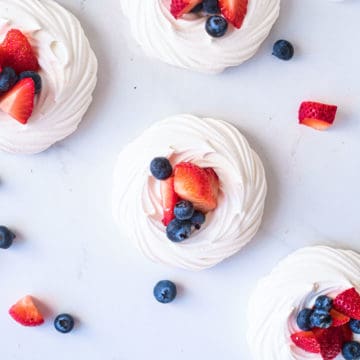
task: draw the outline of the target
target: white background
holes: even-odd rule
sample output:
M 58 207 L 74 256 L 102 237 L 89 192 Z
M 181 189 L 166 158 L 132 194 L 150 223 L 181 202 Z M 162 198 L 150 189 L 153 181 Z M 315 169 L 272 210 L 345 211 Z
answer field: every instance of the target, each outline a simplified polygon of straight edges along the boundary
M 99 59 L 99 80 L 94 101 L 78 131 L 63 142 L 37 156 L 16 156 L 0 153 L 0 222 L 16 231 L 18 238 L 11 250 L 0 252 L 0 357 L 4 360 L 50 360 L 71 359 L 104 360 L 251 359 L 246 342 L 246 308 L 249 294 L 258 279 L 269 271 L 283 256 L 304 245 L 327 244 L 360 250 L 360 1 L 350 0 L 340 3 L 323 0 L 283 0 L 281 15 L 270 36 L 253 59 L 239 67 L 217 76 L 201 75 L 174 68 L 146 58 L 131 37 L 127 22 L 120 12 L 119 0 L 60 0 L 60 2 L 79 17 Z M 149 262 L 119 233 L 112 220 L 111 211 L 112 170 L 118 153 L 124 145 L 155 121 L 179 112 L 222 118 L 237 125 L 263 159 L 269 183 L 269 193 L 262 227 L 253 241 L 239 254 L 210 270 L 195 273 L 169 268 Z M 297 109 L 301 101 L 310 99 L 337 104 L 340 109 L 333 129 L 323 133 L 297 125 Z M 32 294 L 40 300 L 47 320 L 44 326 L 37 328 L 22 328 L 7 315 L 8 307 L 25 294 Z M 182 288 L 176 301 L 169 305 L 158 304 L 152 297 L 152 286 L 162 278 L 172 279 Z M 67 335 L 57 334 L 52 325 L 53 316 L 63 311 L 73 313 L 80 320 L 75 332 Z M 294 42 L 297 53 L 291 62 L 283 62 L 271 56 L 272 43 L 281 37 Z

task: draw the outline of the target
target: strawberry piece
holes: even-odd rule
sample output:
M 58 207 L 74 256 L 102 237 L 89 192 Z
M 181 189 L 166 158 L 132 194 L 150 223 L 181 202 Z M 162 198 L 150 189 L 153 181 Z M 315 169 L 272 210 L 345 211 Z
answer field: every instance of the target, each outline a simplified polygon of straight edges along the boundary
M 173 16 L 177 19 L 181 17 L 183 15 L 190 12 L 194 7 L 202 2 L 202 0 L 172 0 L 171 2 L 170 11 Z
M 2 65 L 4 67 L 9 66 L 13 68 L 18 74 L 24 71 L 37 71 L 39 67 L 38 61 L 30 44 L 25 35 L 21 31 L 16 29 L 11 29 L 7 34 L 3 42 L 0 46 L 4 57 Z
M 162 223 L 166 226 L 175 218 L 174 211 L 175 206 L 179 199 L 177 194 L 175 193 L 174 188 L 174 177 L 172 176 L 167 179 L 162 181 L 161 182 L 160 187 L 161 193 L 163 212 L 163 218 Z
M 358 292 L 357 292 L 355 288 L 351 288 L 339 294 L 334 300 L 333 305 L 334 309 L 341 313 L 350 317 L 357 320 L 360 320 L 360 296 Z
M 337 106 L 333 105 L 329 105 L 315 102 L 303 102 L 300 107 L 299 112 L 299 123 L 313 128 L 317 130 L 324 130 L 330 127 L 334 122 L 337 110 Z
M 311 331 L 302 331 L 291 335 L 291 339 L 296 346 L 308 352 L 313 353 L 320 353 L 320 345 L 317 340 L 313 332 Z
M 221 11 L 222 15 L 234 26 L 239 29 L 240 29 L 247 13 L 248 5 L 248 0 L 219 0 L 219 4 Z
M 9 313 L 13 319 L 19 323 L 24 326 L 38 326 L 44 323 L 44 319 L 40 312 L 35 305 L 31 296 L 27 295 L 10 308 Z
M 0 99 L 0 109 L 18 121 L 22 124 L 26 124 L 28 120 L 32 114 L 34 106 L 35 88 L 34 81 L 30 78 L 25 78 L 20 81 L 9 91 L 3 95 Z
M 175 191 L 183 200 L 187 200 L 193 203 L 195 209 L 205 213 L 215 209 L 217 205 L 217 200 L 219 189 L 219 180 L 217 175 L 213 169 L 209 168 L 201 168 L 196 165 L 189 162 L 184 162 L 177 164 L 174 170 L 174 175 L 175 179 L 174 183 Z
M 340 326 L 346 324 L 350 321 L 350 317 L 347 316 L 333 309 L 330 310 L 330 314 L 331 316 L 333 321 L 332 326 L 335 327 Z

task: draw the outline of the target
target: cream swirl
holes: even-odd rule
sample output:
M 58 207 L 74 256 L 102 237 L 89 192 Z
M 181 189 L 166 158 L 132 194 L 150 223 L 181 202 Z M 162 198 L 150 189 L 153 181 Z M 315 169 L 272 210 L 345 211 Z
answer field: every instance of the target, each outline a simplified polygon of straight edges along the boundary
M 347 289 L 354 287 L 360 290 L 360 255 L 352 251 L 336 249 L 323 246 L 307 247 L 295 252 L 280 262 L 270 274 L 259 282 L 250 299 L 248 313 L 249 328 L 248 333 L 248 341 L 254 360 L 293 360 L 320 359 L 319 355 L 306 352 L 296 346 L 291 342 L 290 335 L 301 330 L 296 326 L 296 316 L 301 309 L 313 306 L 316 298 L 320 295 L 327 295 L 334 296 Z
M 37 153 L 44 150 L 57 141 L 61 140 L 75 131 L 92 100 L 92 93 L 96 85 L 97 61 L 88 41 L 78 20 L 69 12 L 52 0 L 0 0 L 0 37 L 3 38 L 9 29 L 16 28 L 25 33 L 36 51 L 41 69 L 40 74 L 43 81 L 43 87 L 41 93 L 37 97 L 33 113 L 27 125 L 22 125 L 4 113 L 0 111 L 0 149 L 14 153 Z
M 136 40 L 143 48 L 146 54 L 170 64 L 184 68 L 207 73 L 218 73 L 231 66 L 237 66 L 254 55 L 269 33 L 279 14 L 280 0 L 250 0 L 247 13 L 242 27 L 238 29 L 231 26 L 225 36 L 220 38 L 212 38 L 205 32 L 205 25 L 206 17 L 195 14 L 189 14 L 180 19 L 176 20 L 169 11 L 170 5 L 170 0 L 121 0 L 123 11 L 129 19 L 133 35 Z
M 178 115 L 156 123 L 122 151 L 119 156 L 114 175 L 113 206 L 114 217 L 121 227 L 147 257 L 154 261 L 191 270 L 200 270 L 213 266 L 240 250 L 256 233 L 261 222 L 266 194 L 266 181 L 263 166 L 258 156 L 249 146 L 246 140 L 235 127 L 226 122 L 207 118 L 201 119 L 191 115 Z M 217 209 L 207 215 L 207 221 L 200 231 L 194 232 L 190 239 L 181 243 L 174 243 L 167 239 L 164 227 L 161 222 L 162 213 L 159 184 L 150 174 L 149 165 L 152 159 L 158 156 L 165 156 L 174 164 L 183 161 L 192 162 L 202 167 L 213 167 L 220 179 L 220 192 Z

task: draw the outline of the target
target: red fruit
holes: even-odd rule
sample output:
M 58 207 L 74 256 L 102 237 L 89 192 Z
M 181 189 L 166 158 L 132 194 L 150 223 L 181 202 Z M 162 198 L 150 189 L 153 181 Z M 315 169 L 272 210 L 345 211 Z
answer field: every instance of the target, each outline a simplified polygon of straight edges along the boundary
M 355 319 L 360 320 L 360 297 L 359 293 L 355 289 L 354 287 L 343 292 L 337 296 L 334 300 L 333 305 L 334 309 L 342 313 L 343 314 Z
M 175 192 L 183 199 L 192 202 L 196 210 L 199 210 L 206 213 L 216 208 L 219 189 L 219 180 L 217 175 L 213 169 L 209 168 L 201 168 L 196 165 L 189 162 L 184 162 L 177 164 L 174 170 L 174 182 Z
M 34 105 L 35 90 L 35 86 L 34 81 L 30 78 L 25 78 L 20 81 L 9 91 L 3 95 L 0 99 L 0 109 L 21 123 L 26 124 L 32 113 Z
M 166 226 L 175 218 L 174 211 L 175 206 L 179 199 L 177 194 L 175 193 L 174 188 L 174 177 L 172 176 L 165 180 L 162 180 L 160 185 L 162 202 L 163 212 L 163 218 L 162 223 Z
M 190 12 L 195 6 L 202 2 L 202 0 L 172 0 L 171 3 L 170 11 L 173 16 L 177 19 L 179 18 L 183 15 Z
M 330 310 L 330 314 L 331 316 L 333 321 L 332 326 L 335 327 L 340 326 L 346 324 L 350 321 L 350 317 L 347 316 L 333 309 Z
M 19 323 L 24 326 L 36 326 L 40 325 L 44 323 L 43 317 L 35 305 L 31 296 L 27 295 L 10 308 L 9 313 L 13 319 Z
M 337 106 L 333 105 L 329 105 L 315 102 L 303 102 L 300 107 L 299 112 L 299 123 L 313 128 L 319 130 L 324 130 L 330 127 L 334 122 L 337 110 Z
M 3 67 L 8 66 L 12 67 L 18 74 L 24 71 L 37 71 L 39 67 L 38 61 L 30 44 L 25 35 L 21 31 L 16 29 L 11 29 L 7 34 L 4 41 L 0 46 L 4 57 L 2 65 Z
M 320 353 L 320 346 L 313 332 L 311 331 L 302 331 L 291 335 L 291 339 L 296 346 L 308 352 L 315 353 Z
M 247 13 L 248 4 L 248 0 L 219 0 L 219 4 L 221 11 L 222 15 L 234 26 L 239 29 L 242 25 L 245 17 Z

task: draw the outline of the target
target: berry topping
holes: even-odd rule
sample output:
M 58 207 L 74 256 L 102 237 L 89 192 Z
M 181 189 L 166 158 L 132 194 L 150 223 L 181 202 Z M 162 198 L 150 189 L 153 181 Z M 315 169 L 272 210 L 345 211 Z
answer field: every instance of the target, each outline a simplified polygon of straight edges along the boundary
M 195 209 L 206 213 L 216 208 L 219 189 L 219 180 L 217 175 L 213 169 L 209 168 L 201 168 L 196 165 L 189 162 L 183 162 L 176 165 L 174 172 L 174 185 L 175 191 L 182 199 L 190 201 L 193 203 Z
M 291 335 L 291 339 L 296 346 L 308 352 L 313 353 L 320 353 L 320 346 L 313 332 L 311 331 L 303 331 Z
M 34 80 L 27 78 L 20 81 L 9 91 L 0 98 L 0 109 L 21 123 L 26 124 L 32 113 L 34 105 L 35 87 Z
M 222 15 L 233 25 L 237 28 L 241 28 L 242 25 L 246 15 L 247 14 L 248 0 L 219 0 L 219 4 Z
M 62 333 L 67 333 L 71 332 L 74 326 L 74 319 L 71 315 L 67 314 L 61 314 L 57 316 L 54 321 L 54 326 L 56 330 Z
M 40 76 L 37 72 L 31 71 L 25 71 L 19 74 L 19 80 L 21 80 L 25 78 L 32 78 L 35 84 L 35 94 L 41 93 L 40 92 L 42 88 L 42 80 Z
M 174 212 L 174 208 L 179 199 L 177 194 L 175 193 L 174 188 L 174 177 L 169 177 L 169 178 L 163 181 L 161 181 L 160 186 L 162 203 L 163 211 L 163 217 L 162 221 L 165 226 L 167 226 L 175 217 Z
M 294 53 L 294 48 L 292 44 L 289 41 L 285 40 L 279 40 L 274 43 L 272 55 L 273 55 L 282 60 L 289 60 L 293 57 Z
M 195 226 L 196 229 L 200 229 L 201 225 L 203 225 L 205 222 L 206 218 L 204 214 L 202 212 L 198 211 L 194 211 L 194 213 L 190 220 L 191 224 Z
M 346 324 L 350 321 L 350 318 L 348 316 L 344 315 L 333 309 L 330 310 L 330 314 L 331 316 L 333 321 L 332 326 L 337 327 L 335 326 L 340 326 Z
M 18 79 L 14 69 L 10 67 L 5 67 L 0 74 L 0 93 L 3 93 L 9 91 L 16 83 Z
M 215 15 L 211 16 L 207 19 L 205 27 L 206 31 L 210 36 L 215 37 L 220 37 L 224 36 L 227 31 L 228 27 L 228 24 L 225 18 L 221 16 Z
M 313 312 L 313 311 L 314 310 L 305 308 L 300 311 L 296 319 L 298 327 L 302 330 L 307 331 L 311 330 L 314 327 L 311 325 L 310 318 Z
M 177 219 L 173 219 L 168 225 L 166 229 L 167 238 L 174 242 L 181 242 L 189 238 L 191 234 L 191 223 L 188 221 L 181 221 Z
M 175 207 L 174 210 L 175 217 L 179 220 L 187 220 L 191 219 L 194 213 L 194 209 L 193 204 L 189 201 L 183 200 L 179 202 L 178 202 Z
M 153 293 L 155 298 L 158 302 L 166 304 L 172 302 L 175 298 L 177 294 L 177 292 L 176 285 L 172 282 L 168 280 L 163 280 L 159 282 L 158 282 L 154 288 Z
M 358 334 L 360 334 L 360 320 L 352 319 L 351 319 L 349 323 L 349 326 L 353 333 Z
M 9 313 L 13 319 L 19 323 L 24 326 L 36 326 L 40 325 L 44 323 L 43 317 L 35 305 L 31 296 L 26 296 L 20 300 L 14 305 L 10 308 Z
M 213 15 L 220 13 L 220 9 L 219 7 L 218 0 L 203 0 L 203 7 L 204 11 L 208 14 Z
M 313 128 L 319 130 L 324 130 L 330 127 L 334 122 L 337 110 L 337 106 L 333 105 L 329 105 L 315 102 L 303 102 L 300 107 L 299 112 L 299 123 Z
M 3 226 L 0 226 L 0 248 L 3 249 L 7 249 L 12 245 L 13 241 L 15 238 L 16 237 L 14 233 L 10 231 L 7 227 Z
M 318 296 L 315 302 L 315 308 L 317 309 L 321 309 L 326 311 L 330 311 L 332 307 L 333 301 L 331 298 L 325 295 Z
M 315 309 L 311 315 L 310 318 L 310 322 L 312 327 L 316 327 L 325 329 L 330 327 L 331 326 L 333 321 L 331 315 L 327 311 L 320 309 Z
M 197 5 L 189 12 L 194 13 L 198 13 L 202 11 L 203 9 L 203 3 L 201 3 Z
M 333 307 L 338 311 L 354 319 L 359 320 L 360 320 L 360 296 L 356 290 L 355 289 L 354 287 L 343 292 L 337 296 L 334 300 Z
M 168 178 L 172 175 L 173 170 L 170 162 L 167 158 L 163 157 L 155 157 L 151 162 L 150 166 L 150 170 L 152 174 L 156 179 L 160 180 L 164 180 Z
M 171 14 L 177 19 L 181 17 L 183 15 L 190 12 L 193 9 L 199 4 L 202 3 L 202 0 L 171 0 L 171 4 L 170 9 Z
M 347 360 L 359 360 L 360 358 L 360 343 L 355 341 L 352 341 L 348 342 L 343 345 L 342 352 L 343 357 Z

